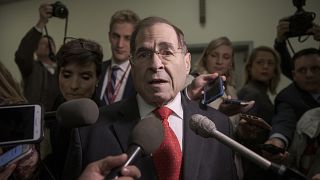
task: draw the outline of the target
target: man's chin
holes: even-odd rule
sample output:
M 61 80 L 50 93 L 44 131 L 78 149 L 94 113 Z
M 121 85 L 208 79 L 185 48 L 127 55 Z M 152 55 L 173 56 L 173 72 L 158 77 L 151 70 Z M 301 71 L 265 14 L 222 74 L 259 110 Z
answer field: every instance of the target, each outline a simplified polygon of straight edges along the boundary
M 114 55 L 114 60 L 119 63 L 123 62 L 127 62 L 125 61 L 129 60 L 129 56 L 121 55 L 116 55 L 115 57 Z

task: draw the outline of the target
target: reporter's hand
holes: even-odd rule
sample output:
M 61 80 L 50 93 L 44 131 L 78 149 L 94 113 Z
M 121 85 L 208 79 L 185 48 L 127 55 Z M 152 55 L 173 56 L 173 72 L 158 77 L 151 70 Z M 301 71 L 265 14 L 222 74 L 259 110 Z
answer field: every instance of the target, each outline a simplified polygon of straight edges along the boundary
M 203 91 L 205 86 L 209 82 L 214 80 L 219 76 L 218 73 L 215 73 L 211 74 L 202 74 L 196 77 L 187 87 L 187 91 L 188 95 L 191 100 L 199 100 L 201 99 L 203 95 Z M 226 79 L 226 77 L 225 76 L 221 76 L 222 80 L 225 81 Z
M 289 20 L 289 17 L 285 17 L 281 19 L 280 19 L 278 24 L 277 27 L 277 34 L 276 41 L 280 43 L 285 41 L 287 38 L 286 34 L 289 32 L 289 24 L 290 24 L 288 20 Z
M 264 130 L 262 127 L 252 124 L 247 121 L 243 119 L 240 119 L 239 124 L 237 127 L 237 134 L 241 140 L 248 141 L 254 140 L 258 137 L 260 133 L 264 132 L 265 128 Z
M 4 169 L 4 170 L 0 172 L 0 180 L 7 180 L 11 175 L 15 169 L 16 168 L 16 164 L 12 164 L 10 165 Z
M 114 168 L 122 165 L 126 162 L 127 158 L 128 158 L 126 154 L 120 154 L 122 155 L 112 156 L 107 156 L 106 158 L 90 163 L 85 169 L 81 175 L 78 180 L 104 180 L 105 176 Z M 122 176 L 117 179 L 119 180 L 130 180 L 138 178 L 141 176 L 140 170 L 135 166 L 128 166 L 124 168 L 121 171 Z
M 285 153 L 281 153 L 274 155 L 269 153 L 265 151 L 263 151 L 263 156 L 269 160 L 271 161 L 279 164 L 282 163 L 288 159 L 289 153 L 286 151 Z M 267 144 L 271 144 L 278 147 L 283 149 L 285 148 L 285 144 L 280 139 L 276 138 L 272 138 L 268 140 L 264 143 Z
M 44 3 L 40 5 L 39 10 L 39 19 L 37 24 L 36 25 L 37 28 L 42 29 L 43 29 L 46 24 L 48 23 L 50 17 L 51 19 L 52 15 L 52 5 L 48 3 Z
M 33 177 L 38 167 L 39 163 L 38 164 L 39 158 L 39 154 L 34 145 L 30 145 L 32 149 L 32 152 L 25 157 L 21 159 L 16 163 L 17 165 L 15 172 L 15 175 L 21 179 L 30 179 L 30 177 Z
M 318 173 L 314 175 L 311 180 L 320 180 L 320 173 Z

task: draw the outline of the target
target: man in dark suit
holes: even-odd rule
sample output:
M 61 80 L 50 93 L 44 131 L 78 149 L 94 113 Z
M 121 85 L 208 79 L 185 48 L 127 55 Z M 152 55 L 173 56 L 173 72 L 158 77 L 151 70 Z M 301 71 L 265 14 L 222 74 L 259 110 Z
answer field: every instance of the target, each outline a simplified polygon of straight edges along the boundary
M 174 148 L 182 155 L 182 159 L 178 165 L 178 174 L 164 177 L 167 179 L 199 179 L 203 180 L 216 179 L 237 179 L 232 150 L 214 139 L 205 139 L 195 134 L 189 127 L 188 122 L 193 114 L 202 114 L 214 121 L 218 130 L 228 136 L 231 134 L 231 128 L 228 117 L 216 110 L 209 107 L 207 110 L 200 109 L 198 103 L 187 99 L 184 93 L 180 92 L 184 87 L 187 76 L 190 70 L 191 62 L 190 64 L 191 57 L 187 49 L 182 31 L 166 20 L 158 17 L 149 17 L 141 21 L 137 26 L 131 37 L 131 59 L 132 75 L 134 84 L 137 91 L 137 95 L 105 107 L 100 110 L 100 114 L 98 122 L 92 126 L 80 128 L 75 134 L 66 165 L 65 179 L 76 179 L 87 164 L 110 155 L 115 155 L 123 153 L 127 150 L 129 137 L 132 129 L 140 119 L 156 116 L 153 112 L 160 108 L 165 108 L 169 109 L 173 112 L 167 119 L 169 123 L 169 128 L 174 135 L 175 139 L 171 141 L 178 141 Z M 138 159 L 135 163 L 141 172 L 141 179 L 161 179 L 161 174 L 158 168 L 159 162 L 156 162 L 156 155 L 161 147 L 151 156 L 145 156 Z M 174 159 L 165 156 L 166 163 L 171 163 Z
M 271 135 L 269 139 L 266 143 L 275 145 L 281 148 L 287 148 L 292 140 L 296 125 L 297 122 L 304 113 L 309 110 L 320 106 L 320 51 L 314 48 L 310 48 L 299 51 L 295 54 L 293 58 L 294 65 L 292 73 L 294 82 L 280 92 L 277 96 L 275 100 L 275 115 L 273 118 L 271 123 L 272 127 L 272 131 Z M 274 156 L 268 157 L 274 160 L 279 161 L 286 157 L 286 154 L 279 154 Z
M 135 92 L 130 71 L 131 69 L 129 61 L 130 49 L 130 38 L 134 28 L 140 19 L 137 14 L 130 10 L 120 10 L 115 13 L 111 18 L 109 28 L 109 32 L 108 36 L 111 47 L 112 55 L 111 59 L 103 62 L 102 67 L 102 71 L 98 86 L 96 90 L 97 95 L 100 100 L 100 105 L 107 105 L 125 98 L 127 98 L 135 94 Z M 114 90 L 108 98 L 107 94 L 108 89 L 107 86 L 112 80 L 111 76 L 114 68 L 116 72 L 115 79 L 115 83 Z

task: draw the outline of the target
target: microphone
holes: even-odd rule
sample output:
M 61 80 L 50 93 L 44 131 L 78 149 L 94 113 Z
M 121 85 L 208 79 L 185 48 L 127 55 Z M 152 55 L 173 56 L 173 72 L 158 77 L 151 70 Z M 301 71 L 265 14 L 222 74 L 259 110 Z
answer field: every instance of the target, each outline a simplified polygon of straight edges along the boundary
M 122 175 L 121 174 L 120 172 L 123 167 L 126 167 L 131 164 L 142 155 L 149 155 L 159 148 L 159 147 L 163 140 L 164 132 L 162 124 L 160 120 L 154 117 L 151 117 L 147 118 L 141 119 L 131 132 L 131 136 L 129 142 L 129 146 L 126 152 L 128 155 L 128 159 L 124 165 L 120 167 L 111 170 L 109 174 L 107 175 L 105 179 L 108 180 L 115 179 Z
M 189 126 L 196 134 L 201 136 L 205 138 L 212 138 L 212 137 L 216 139 L 238 153 L 259 166 L 263 169 L 266 170 L 271 171 L 282 177 L 285 177 L 296 180 L 306 180 L 306 177 L 300 173 L 283 165 L 279 165 L 271 162 L 264 158 L 242 145 L 220 132 L 217 129 L 213 121 L 212 121 L 205 116 L 198 114 L 194 114 L 189 122 Z
M 58 122 L 61 126 L 73 128 L 74 127 L 78 127 L 90 125 L 94 124 L 98 119 L 99 115 L 99 109 L 96 103 L 92 100 L 88 98 L 79 98 L 81 99 L 76 99 L 65 102 L 58 107 L 56 114 L 56 118 Z

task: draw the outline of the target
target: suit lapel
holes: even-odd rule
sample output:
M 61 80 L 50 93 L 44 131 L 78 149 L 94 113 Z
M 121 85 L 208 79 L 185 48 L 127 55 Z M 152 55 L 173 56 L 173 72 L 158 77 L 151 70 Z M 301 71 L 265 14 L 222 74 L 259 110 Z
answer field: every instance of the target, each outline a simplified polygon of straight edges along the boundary
M 103 84 L 106 77 L 107 70 L 108 68 L 111 64 L 111 60 L 106 60 L 108 61 L 103 62 L 101 68 L 101 74 L 99 80 L 98 87 L 96 89 L 96 93 L 100 101 L 101 106 L 102 105 L 106 105 L 106 104 L 103 98 L 101 99 L 100 100 L 101 95 L 105 92 L 102 92 Z
M 114 131 L 115 135 L 119 141 L 119 145 L 120 144 L 123 151 L 124 153 L 127 149 L 129 144 L 129 138 L 131 134 L 131 132 L 133 128 L 139 120 L 140 118 L 137 102 L 135 97 L 133 97 L 127 100 L 128 102 L 123 101 L 119 102 L 124 104 L 126 105 L 122 106 L 117 115 L 119 118 L 118 120 L 114 122 L 112 126 Z
M 183 126 L 183 179 L 197 179 L 197 177 L 199 170 L 200 166 L 200 162 L 202 154 L 203 141 L 201 141 L 201 138 L 192 131 L 189 127 L 189 121 L 192 115 L 196 113 L 198 113 L 196 109 L 197 105 L 191 105 L 191 103 L 195 103 L 196 102 L 191 102 L 187 100 L 183 95 L 182 98 L 182 104 L 184 113 Z

